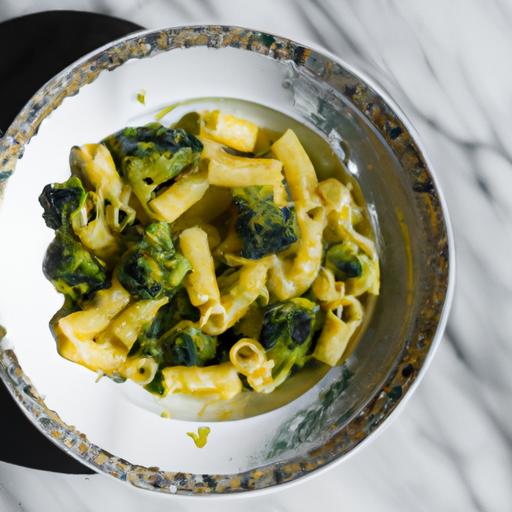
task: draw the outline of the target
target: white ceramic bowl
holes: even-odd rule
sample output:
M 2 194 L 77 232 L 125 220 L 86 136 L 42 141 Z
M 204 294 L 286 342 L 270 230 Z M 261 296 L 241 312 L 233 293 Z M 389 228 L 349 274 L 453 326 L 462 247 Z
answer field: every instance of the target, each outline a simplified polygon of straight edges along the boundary
M 409 124 L 386 94 L 339 60 L 280 37 L 236 27 L 205 26 L 176 28 L 143 32 L 118 40 L 80 59 L 45 85 L 29 102 L 0 141 L 0 190 L 4 195 L 0 221 L 1 257 L 0 322 L 8 331 L 0 347 L 0 376 L 30 419 L 47 436 L 73 456 L 94 469 L 146 489 L 170 493 L 197 494 L 228 493 L 262 489 L 294 480 L 343 457 L 375 432 L 416 384 L 444 328 L 453 279 L 451 240 L 442 198 Z M 37 198 L 45 183 L 65 180 L 69 174 L 68 157 L 70 146 L 95 141 L 122 127 L 148 121 L 163 107 L 183 99 L 225 97 L 255 102 L 280 111 L 314 129 L 333 144 L 333 150 L 346 158 L 348 170 L 359 182 L 380 238 L 382 269 L 382 292 L 371 320 L 349 360 L 328 372 L 319 382 L 285 406 L 242 420 L 207 423 L 212 429 L 207 446 L 198 450 L 185 433 L 198 430 L 199 421 L 163 418 L 152 397 L 131 383 L 119 385 L 106 378 L 95 384 L 95 374 L 59 357 L 47 323 L 63 301 L 41 272 L 42 257 L 54 233 L 44 226 Z M 134 95 L 143 88 L 146 92 L 146 106 L 137 102 Z M 264 125 L 267 121 L 254 110 L 245 113 Z

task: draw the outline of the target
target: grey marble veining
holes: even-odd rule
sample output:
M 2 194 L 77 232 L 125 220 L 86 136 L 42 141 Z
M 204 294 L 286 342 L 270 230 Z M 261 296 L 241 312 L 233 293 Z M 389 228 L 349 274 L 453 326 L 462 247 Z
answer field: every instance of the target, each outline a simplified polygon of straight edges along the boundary
M 3 0 L 0 4 L 0 20 L 38 10 L 69 7 L 121 16 L 148 27 L 206 23 L 238 24 L 258 28 L 322 46 L 373 75 L 389 90 L 418 130 L 445 194 L 455 232 L 458 274 L 454 305 L 445 338 L 424 380 L 399 417 L 371 445 L 338 466 L 295 487 L 266 496 L 241 499 L 196 501 L 178 497 L 172 501 L 172 510 L 222 510 L 303 511 L 319 505 L 326 511 L 512 511 L 512 380 L 509 369 L 512 356 L 512 267 L 508 262 L 512 254 L 512 155 L 511 142 L 512 76 L 509 59 L 512 52 L 512 2 L 505 0 L 394 0 L 260 0 L 252 2 L 237 0 L 76 0 Z M 156 511 L 171 503 L 164 497 L 143 494 L 101 476 L 82 477 L 43 473 L 0 463 L 0 510 L 53 511 L 126 510 Z

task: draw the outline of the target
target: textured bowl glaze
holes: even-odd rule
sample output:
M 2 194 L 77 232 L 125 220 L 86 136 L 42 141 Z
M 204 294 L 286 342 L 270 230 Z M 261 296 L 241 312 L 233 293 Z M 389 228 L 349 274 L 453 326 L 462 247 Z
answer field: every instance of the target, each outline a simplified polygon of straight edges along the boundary
M 110 452 L 90 440 L 87 433 L 63 422 L 61 410 L 52 411 L 18 362 L 16 334 L 10 335 L 10 317 L 0 309 L 0 320 L 8 332 L 0 331 L 0 376 L 26 415 L 41 431 L 65 451 L 92 468 L 140 488 L 173 494 L 204 495 L 259 490 L 290 482 L 342 458 L 373 435 L 411 392 L 424 372 L 444 329 L 453 287 L 453 250 L 446 211 L 432 172 L 408 122 L 384 92 L 340 60 L 287 39 L 239 27 L 203 26 L 174 28 L 137 33 L 107 45 L 68 67 L 36 93 L 0 140 L 0 194 L 10 195 L 6 185 L 42 122 L 61 106 L 62 102 L 105 73 L 129 65 L 135 67 L 151 57 L 179 51 L 192 53 L 195 48 L 207 49 L 212 60 L 225 57 L 228 64 L 273 66 L 275 87 L 269 91 L 267 104 L 306 123 L 329 140 L 359 184 L 368 202 L 370 216 L 378 233 L 383 273 L 383 290 L 365 333 L 345 365 L 334 369 L 291 408 L 281 407 L 279 419 L 271 412 L 263 416 L 271 436 L 254 453 L 249 450 L 244 463 L 223 472 L 202 470 L 200 457 L 194 464 L 198 471 L 177 470 L 125 460 L 122 454 Z M 227 432 L 250 435 L 250 420 L 226 423 Z M 4 230 L 0 231 L 3 256 L 17 249 Z M 224 95 L 265 102 L 266 98 L 246 98 L 233 87 Z M 38 343 L 50 343 L 49 334 L 37 332 Z M 3 224 L 17 222 L 3 215 Z M 217 449 L 230 451 L 226 443 Z

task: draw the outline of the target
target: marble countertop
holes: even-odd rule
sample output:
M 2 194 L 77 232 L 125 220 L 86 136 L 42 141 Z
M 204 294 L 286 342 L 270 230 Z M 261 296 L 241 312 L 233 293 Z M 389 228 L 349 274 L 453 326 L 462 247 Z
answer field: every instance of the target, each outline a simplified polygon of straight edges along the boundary
M 507 141 L 512 140 L 512 126 L 508 117 L 512 108 L 512 72 L 509 65 L 512 48 L 512 2 L 505 0 L 411 0 L 407 2 L 395 0 L 260 0 L 253 2 L 234 0 L 75 0 L 1 0 L 0 21 L 37 10 L 74 8 L 119 16 L 148 27 L 209 23 L 245 25 L 320 45 L 381 79 L 416 127 L 432 161 L 448 204 L 455 233 L 458 275 L 454 305 L 444 339 L 426 377 L 399 417 L 370 445 L 336 467 L 301 484 L 266 496 L 208 500 L 148 495 L 100 475 L 82 476 L 47 473 L 0 463 L 0 511 L 57 511 L 155 510 L 261 511 L 276 512 L 309 510 L 321 503 L 322 511 L 499 511 L 512 510 L 512 422 L 510 362 L 512 355 L 512 265 L 508 264 L 512 253 L 512 150 Z

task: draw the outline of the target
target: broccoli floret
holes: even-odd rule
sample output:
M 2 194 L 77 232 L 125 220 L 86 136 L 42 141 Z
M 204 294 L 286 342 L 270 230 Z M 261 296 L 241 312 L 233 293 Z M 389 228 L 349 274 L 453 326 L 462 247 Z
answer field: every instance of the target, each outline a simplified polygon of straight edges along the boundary
M 238 214 L 235 227 L 238 234 L 242 241 L 241 256 L 251 259 L 258 259 L 268 254 L 280 252 L 287 248 L 298 239 L 294 207 L 284 207 L 280 208 L 273 202 L 273 186 L 250 186 L 252 187 L 237 188 L 233 189 L 233 201 Z
M 149 211 L 148 203 L 153 199 L 160 188 L 181 173 L 185 168 L 198 162 L 203 148 L 202 143 L 194 136 L 181 129 L 169 129 L 158 123 L 151 123 L 141 127 L 128 127 L 106 138 L 103 142 L 111 152 L 119 172 L 125 177 L 132 187 L 134 193 L 145 208 Z
M 140 336 L 130 351 L 130 355 L 140 354 L 153 357 L 160 365 L 163 361 L 163 352 L 160 338 L 180 322 L 185 321 L 197 322 L 199 319 L 199 311 L 191 304 L 187 293 L 184 288 L 180 288 L 168 303 L 160 308 L 152 323 Z
M 150 327 L 146 330 L 145 337 L 155 339 L 160 337 L 166 332 L 183 320 L 188 320 L 194 322 L 198 321 L 200 316 L 198 309 L 191 304 L 188 294 L 184 288 L 181 288 L 172 298 L 168 303 L 160 308 Z
M 81 217 L 86 213 L 86 206 L 87 195 L 78 177 L 72 177 L 65 182 L 46 185 L 39 197 L 39 201 L 44 210 L 43 217 L 48 227 L 56 230 L 56 236 L 48 248 L 43 263 L 43 272 L 59 292 L 75 302 L 88 299 L 98 290 L 110 286 L 106 268 L 103 262 L 92 254 L 74 235 L 73 226 L 78 227 L 82 221 Z
M 59 229 L 63 226 L 67 227 L 71 224 L 73 215 L 77 215 L 79 211 L 85 203 L 87 195 L 79 178 L 74 176 L 63 183 L 56 183 L 46 185 L 39 197 L 39 201 L 44 210 L 43 218 L 47 226 L 55 230 Z
M 162 371 L 158 370 L 155 375 L 154 379 L 148 384 L 144 388 L 148 391 L 154 394 L 158 395 L 163 396 L 165 392 L 165 388 L 163 376 Z
M 350 278 L 360 277 L 362 273 L 362 265 L 357 255 L 357 245 L 347 242 L 343 242 L 332 246 L 326 251 L 325 263 L 326 267 L 332 271 L 337 279 L 344 281 Z
M 147 226 L 140 241 L 136 243 L 123 256 L 118 267 L 118 276 L 121 283 L 131 294 L 141 299 L 157 299 L 166 296 L 172 296 L 190 269 L 189 261 L 181 254 L 175 250 L 171 236 L 169 225 L 163 222 L 156 222 Z
M 43 271 L 46 277 L 50 280 L 57 290 L 74 301 L 86 300 L 99 290 L 111 286 L 108 278 L 106 269 L 103 263 L 89 252 L 86 248 L 69 233 L 62 229 L 57 231 L 56 236 L 48 248 L 43 263 Z
M 217 337 L 205 334 L 190 321 L 183 321 L 178 324 L 159 337 L 148 337 L 149 331 L 137 341 L 137 346 L 133 348 L 131 354 L 140 353 L 146 356 L 150 356 L 158 363 L 160 368 L 177 365 L 188 366 L 203 366 L 207 363 L 212 362 L 216 356 L 217 348 Z
M 44 210 L 43 217 L 47 226 L 53 229 L 64 231 L 70 235 L 76 235 L 84 246 L 103 261 L 110 260 L 117 250 L 117 241 L 113 236 L 107 222 L 107 216 L 104 201 L 94 191 L 86 192 L 81 180 L 78 176 L 73 176 L 65 182 L 46 185 L 39 197 L 39 201 Z
M 319 306 L 312 301 L 302 298 L 295 298 L 287 301 L 274 304 L 266 308 L 263 321 L 263 325 L 260 336 L 260 342 L 267 351 L 267 358 L 274 360 L 275 365 L 272 371 L 274 380 L 278 382 L 284 381 L 294 367 L 302 367 L 306 362 L 311 345 L 315 328 L 315 322 Z
M 180 365 L 185 366 L 203 366 L 214 358 L 216 354 L 217 344 L 217 338 L 204 333 L 190 322 L 183 322 L 164 335 L 159 341 L 162 353 L 162 362 L 164 366 Z

